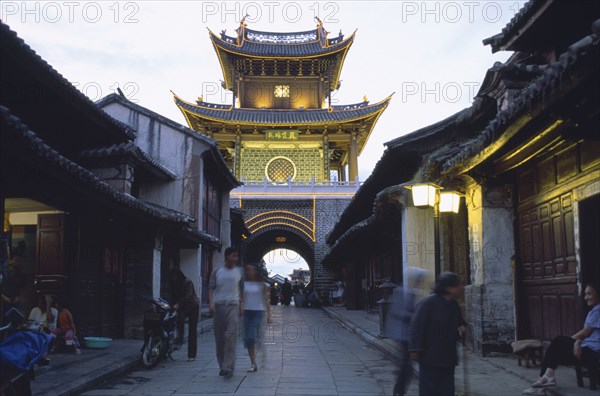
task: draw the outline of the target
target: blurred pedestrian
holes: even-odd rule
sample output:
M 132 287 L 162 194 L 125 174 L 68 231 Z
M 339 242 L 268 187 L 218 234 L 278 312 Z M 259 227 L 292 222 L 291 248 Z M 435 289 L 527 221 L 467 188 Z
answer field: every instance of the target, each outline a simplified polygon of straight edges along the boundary
M 419 396 L 426 396 L 434 395 L 441 396 L 455 396 L 455 383 L 454 376 L 455 368 L 458 363 L 457 341 L 465 336 L 465 327 L 461 311 L 457 301 L 463 293 L 463 287 L 459 278 L 456 274 L 449 272 L 439 274 L 433 293 L 418 304 L 410 326 L 410 333 L 409 350 L 411 354 L 411 359 L 419 363 Z
M 169 273 L 169 277 L 171 296 L 171 301 L 173 304 L 173 309 L 177 311 L 177 338 L 176 343 L 181 345 L 183 342 L 185 319 L 188 318 L 188 361 L 194 361 L 197 354 L 197 330 L 200 308 L 200 301 L 196 294 L 193 282 L 185 276 L 181 270 L 176 268 L 172 268 Z
M 273 282 L 270 286 L 270 301 L 271 305 L 278 305 L 279 301 L 279 296 L 278 291 L 274 283 Z
M 407 272 L 407 278 L 406 287 L 399 286 L 394 289 L 389 301 L 389 306 L 384 328 L 384 336 L 396 341 L 401 352 L 401 358 L 398 365 L 397 378 L 393 392 L 394 396 L 403 396 L 410 383 L 412 369 L 410 363 L 408 348 L 410 323 L 413 315 L 417 296 L 417 292 L 421 287 L 427 272 L 422 269 L 414 267 L 410 267 Z
M 281 288 L 282 304 L 286 306 L 289 306 L 291 302 L 292 292 L 292 288 L 290 283 L 288 279 L 286 278 Z
M 267 315 L 267 322 L 271 324 L 271 307 L 269 303 L 270 288 L 263 278 L 259 271 L 257 266 L 253 264 L 247 264 L 245 267 L 245 275 L 243 299 L 244 303 L 244 315 L 243 319 L 244 325 L 244 344 L 247 349 L 251 363 L 251 365 L 247 372 L 256 372 L 258 367 L 256 361 L 256 344 L 261 342 L 262 326 L 263 319 L 266 311 Z
M 236 338 L 239 325 L 239 319 L 243 314 L 243 285 L 244 277 L 241 268 L 236 265 L 240 257 L 237 248 L 230 247 L 225 250 L 225 261 L 224 265 L 213 270 L 209 282 L 209 311 L 214 314 L 213 326 L 216 344 L 216 354 L 220 369 L 219 375 L 229 379 L 233 376 L 235 361 Z

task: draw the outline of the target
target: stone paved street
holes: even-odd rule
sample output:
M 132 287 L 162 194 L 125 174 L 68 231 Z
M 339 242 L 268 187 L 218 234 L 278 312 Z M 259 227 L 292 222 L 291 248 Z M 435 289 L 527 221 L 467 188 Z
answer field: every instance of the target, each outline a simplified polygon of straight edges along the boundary
M 272 326 L 265 336 L 264 353 L 259 355 L 259 371 L 255 373 L 245 373 L 249 366 L 249 360 L 239 337 L 236 372 L 233 378 L 228 380 L 218 376 L 218 367 L 214 353 L 214 340 L 212 331 L 200 336 L 198 359 L 194 362 L 187 362 L 185 353 L 179 350 L 174 357 L 176 361 L 164 361 L 151 371 L 140 369 L 102 384 L 83 394 L 87 396 L 100 395 L 238 395 L 253 396 L 296 395 L 389 395 L 392 391 L 394 375 L 394 364 L 380 352 L 368 346 L 359 338 L 331 319 L 322 311 L 279 306 L 274 309 Z M 410 395 L 417 394 L 412 389 Z

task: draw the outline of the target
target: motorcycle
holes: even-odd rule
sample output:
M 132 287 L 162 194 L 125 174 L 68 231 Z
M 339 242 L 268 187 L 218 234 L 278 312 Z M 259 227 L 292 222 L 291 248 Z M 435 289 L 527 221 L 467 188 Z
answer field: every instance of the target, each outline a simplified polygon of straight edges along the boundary
M 51 335 L 39 331 L 29 330 L 26 326 L 19 330 L 20 326 L 19 321 L 9 319 L 9 323 L 0 328 L 0 332 L 3 336 L 3 340 L 0 343 L 0 366 L 1 370 L 0 379 L 0 396 L 31 396 L 31 382 L 35 377 L 34 366 L 47 352 L 53 339 Z M 12 307 L 4 315 L 5 319 L 11 317 L 11 310 L 19 311 Z
M 168 302 L 160 298 L 155 299 L 145 298 L 150 301 L 152 308 L 144 313 L 143 330 L 144 328 L 144 343 L 141 349 L 141 361 L 143 366 L 148 369 L 152 368 L 167 356 L 173 361 L 171 354 L 179 348 L 175 343 L 175 333 L 177 318 L 177 313 Z

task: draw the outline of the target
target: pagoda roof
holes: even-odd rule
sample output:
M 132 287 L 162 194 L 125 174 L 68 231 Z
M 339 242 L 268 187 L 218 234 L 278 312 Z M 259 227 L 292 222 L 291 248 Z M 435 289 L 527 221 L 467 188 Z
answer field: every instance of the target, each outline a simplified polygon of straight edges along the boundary
M 194 104 L 184 101 L 175 94 L 174 99 L 176 104 L 189 120 L 188 116 L 194 116 L 202 119 L 230 124 L 265 126 L 305 126 L 316 125 L 339 124 L 377 116 L 382 113 L 389 103 L 392 95 L 374 105 L 366 101 L 348 105 L 336 105 L 328 109 L 271 109 L 235 108 L 231 105 L 225 105 L 200 102 Z
M 267 60 L 276 59 L 295 61 L 306 60 L 312 58 L 326 58 L 331 56 L 335 57 L 332 73 L 333 78 L 330 84 L 332 90 L 337 88 L 342 65 L 346 54 L 354 40 L 355 32 L 345 39 L 341 32 L 336 38 L 327 38 L 328 33 L 320 22 L 314 30 L 295 32 L 268 32 L 248 29 L 243 22 L 237 30 L 237 37 L 227 36 L 223 30 L 219 36 L 209 29 L 209 35 L 219 59 L 224 77 L 226 89 L 231 89 L 233 80 L 232 71 L 233 59 L 241 57 Z
M 331 39 L 323 37 L 327 32 L 319 28 L 309 31 L 285 33 L 264 32 L 243 28 L 241 37 L 231 37 L 223 33 L 219 36 L 209 30 L 210 36 L 214 46 L 218 49 L 242 56 L 277 58 L 303 58 L 327 55 L 348 49 L 354 40 L 354 33 L 345 39 L 341 35 Z
M 361 151 L 379 117 L 388 106 L 393 94 L 381 101 L 373 104 L 366 101 L 348 105 L 336 105 L 326 109 L 273 109 L 235 108 L 231 105 L 216 104 L 204 102 L 190 103 L 185 101 L 174 94 L 174 101 L 186 119 L 192 129 L 199 130 L 198 124 L 194 121 L 207 121 L 227 125 L 269 127 L 303 127 L 331 125 L 340 125 L 358 121 L 366 122 L 366 134 L 359 141 L 359 151 Z

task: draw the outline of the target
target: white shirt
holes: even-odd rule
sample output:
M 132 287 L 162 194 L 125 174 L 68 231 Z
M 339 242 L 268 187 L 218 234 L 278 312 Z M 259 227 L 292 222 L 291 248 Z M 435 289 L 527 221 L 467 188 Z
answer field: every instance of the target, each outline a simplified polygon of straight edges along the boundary
M 31 311 L 29 315 L 28 320 L 34 321 L 38 323 L 43 324 L 47 321 L 46 316 L 46 311 L 42 312 L 39 307 L 34 307 Z M 54 318 L 53 321 L 48 323 L 48 326 L 50 330 L 57 328 L 57 322 L 58 312 L 56 308 L 51 308 L 51 311 Z
M 243 276 L 241 267 L 234 266 L 233 268 L 228 268 L 224 266 L 214 269 L 209 281 L 209 287 L 213 292 L 213 304 L 239 304 L 241 297 L 241 290 L 243 290 Z
M 266 309 L 264 304 L 265 298 L 265 284 L 262 282 L 248 281 L 244 281 L 244 310 L 250 310 L 263 311 Z

